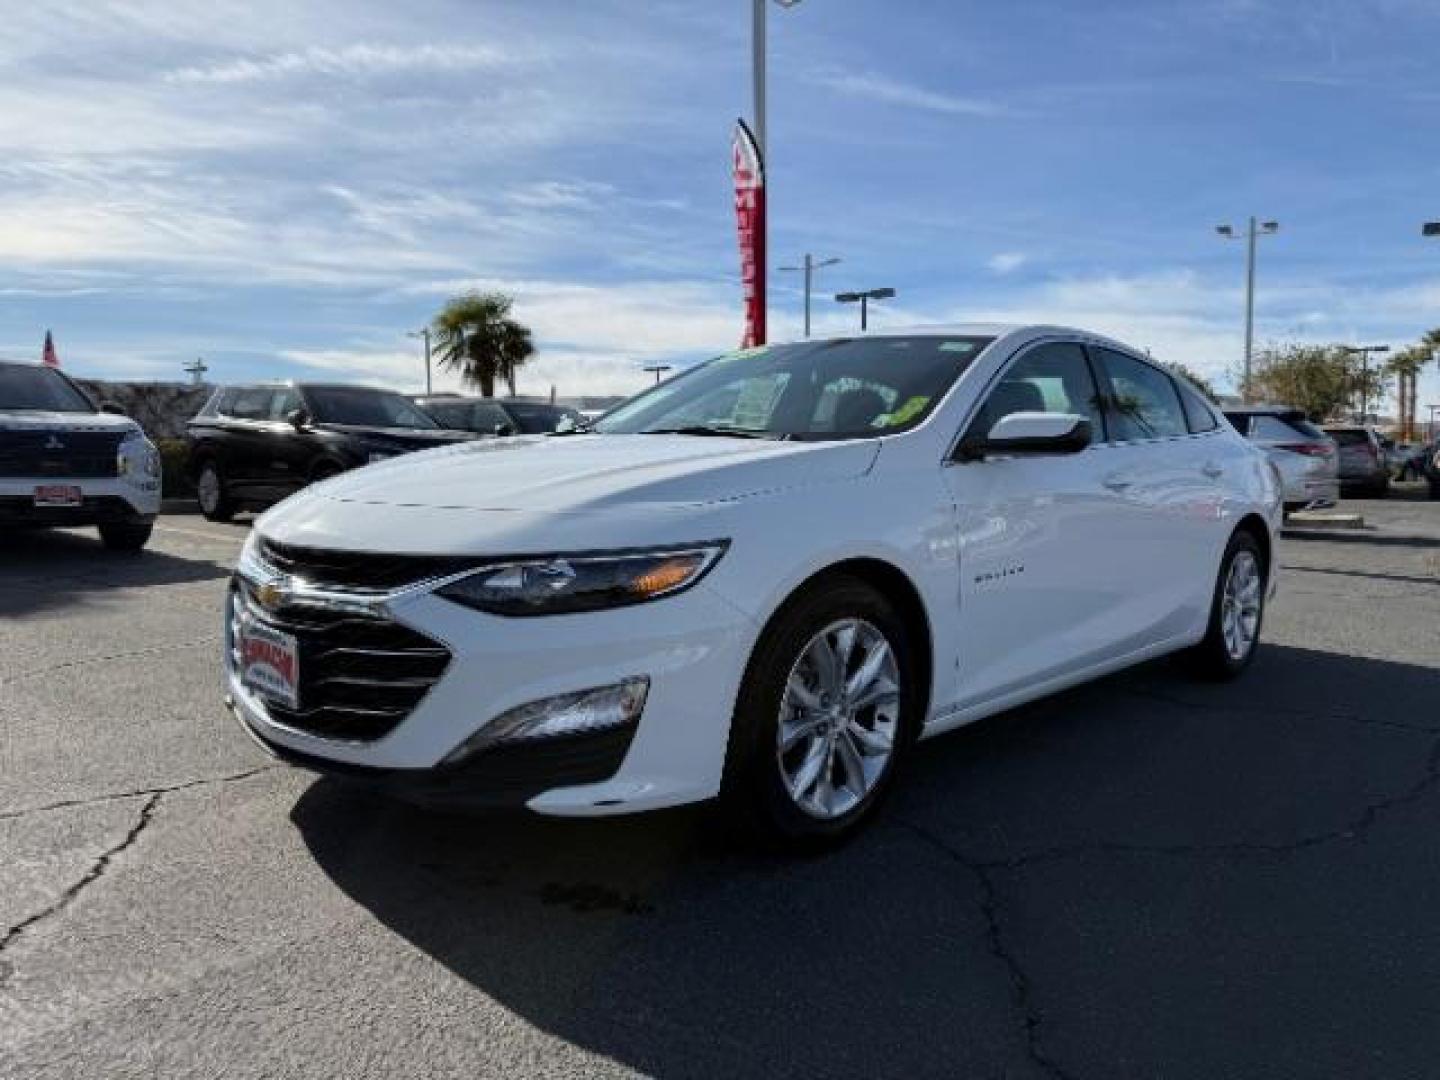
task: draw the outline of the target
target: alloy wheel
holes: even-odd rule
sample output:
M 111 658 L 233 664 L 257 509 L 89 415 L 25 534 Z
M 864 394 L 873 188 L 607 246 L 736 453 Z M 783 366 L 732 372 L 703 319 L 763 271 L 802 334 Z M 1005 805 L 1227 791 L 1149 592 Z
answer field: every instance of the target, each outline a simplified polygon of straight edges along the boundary
M 786 792 L 798 808 L 812 817 L 829 820 L 843 816 L 861 802 L 879 783 L 892 757 L 899 728 L 901 686 L 898 661 L 892 645 L 875 625 L 857 617 L 834 622 L 808 640 L 792 667 L 782 697 L 777 734 L 776 756 Z
M 220 505 L 221 497 L 221 486 L 219 477 L 212 465 L 206 465 L 202 470 L 198 478 L 196 487 L 198 501 L 203 511 L 208 514 L 214 513 Z
M 1253 647 L 1258 634 L 1263 583 L 1258 561 L 1253 552 L 1240 550 L 1232 560 L 1227 574 L 1222 598 L 1221 617 L 1221 631 L 1227 653 L 1233 661 L 1243 660 Z

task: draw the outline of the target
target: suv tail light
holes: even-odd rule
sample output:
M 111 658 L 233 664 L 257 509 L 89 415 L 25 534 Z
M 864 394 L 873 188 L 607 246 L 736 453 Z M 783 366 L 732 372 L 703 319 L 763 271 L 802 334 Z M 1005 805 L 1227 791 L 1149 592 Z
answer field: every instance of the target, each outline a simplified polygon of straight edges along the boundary
M 1278 449 L 1314 457 L 1329 457 L 1334 449 L 1331 443 L 1319 441 L 1288 444 L 1279 444 Z

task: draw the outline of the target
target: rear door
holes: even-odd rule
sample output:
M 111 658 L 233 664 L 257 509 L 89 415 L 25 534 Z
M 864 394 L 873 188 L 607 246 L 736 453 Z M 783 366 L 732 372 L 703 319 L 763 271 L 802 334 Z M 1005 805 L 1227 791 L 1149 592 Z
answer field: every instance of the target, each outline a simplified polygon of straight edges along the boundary
M 961 707 L 1006 698 L 1041 682 L 1093 666 L 1112 653 L 1116 645 L 1115 611 L 1124 606 L 1131 554 L 1119 497 L 1099 482 L 1109 457 L 1099 390 L 1081 344 L 1059 340 L 1034 345 L 1019 354 L 989 390 L 964 433 L 987 433 L 1002 416 L 1019 411 L 1075 413 L 1092 417 L 1092 445 L 1078 454 L 993 456 L 983 460 L 951 464 L 943 471 L 958 514 L 959 572 Z
M 1112 443 L 1101 482 L 1119 499 L 1128 586 L 1114 614 L 1122 651 L 1131 652 L 1170 641 L 1191 632 L 1208 610 L 1213 588 L 1219 538 L 1225 527 L 1222 516 L 1225 470 L 1236 467 L 1216 426 L 1192 433 L 1178 386 L 1167 372 L 1135 356 L 1106 348 L 1094 349 L 1105 383 Z

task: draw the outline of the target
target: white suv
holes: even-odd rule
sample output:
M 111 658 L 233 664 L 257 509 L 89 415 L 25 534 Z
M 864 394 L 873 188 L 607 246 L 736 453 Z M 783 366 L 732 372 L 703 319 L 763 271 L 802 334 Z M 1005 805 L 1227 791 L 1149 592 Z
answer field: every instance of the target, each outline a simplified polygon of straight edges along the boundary
M 305 490 L 262 517 L 243 553 L 227 603 L 225 657 L 230 702 L 245 728 L 273 754 L 300 765 L 367 781 L 425 802 L 519 803 L 549 815 L 613 815 L 717 797 L 774 838 L 807 842 L 845 835 L 872 811 L 915 741 L 1159 654 L 1187 648 L 1211 675 L 1234 676 L 1252 660 L 1269 592 L 1282 497 L 1274 469 L 1193 390 L 1127 347 L 1088 333 L 1049 327 L 963 326 L 764 347 L 718 357 L 633 398 L 587 430 L 468 443 L 371 466 Z
M 100 411 L 83 391 L 57 370 L 33 364 L 0 362 L 0 530 L 96 525 L 107 548 L 136 552 L 148 542 L 161 500 L 161 463 L 158 451 L 133 420 Z

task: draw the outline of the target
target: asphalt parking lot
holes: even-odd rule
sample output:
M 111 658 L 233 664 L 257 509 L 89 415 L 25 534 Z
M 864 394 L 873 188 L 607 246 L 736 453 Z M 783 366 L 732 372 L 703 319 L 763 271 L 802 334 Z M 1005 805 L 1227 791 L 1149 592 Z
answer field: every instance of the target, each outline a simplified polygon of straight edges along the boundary
M 1361 532 L 1290 529 L 1281 552 L 1281 586 L 1254 669 L 1232 686 L 1197 684 L 1163 660 L 927 744 L 878 824 L 846 850 L 801 861 L 761 857 L 712 843 L 694 811 L 602 823 L 427 816 L 270 763 L 233 727 L 218 701 L 219 600 L 245 530 L 188 516 L 164 517 L 147 555 L 117 559 L 83 533 L 0 539 L 0 1077 L 257 1076 L 539 1076 L 1356 1077 L 1436 1076 L 1440 1063 L 1440 505 L 1408 496 L 1359 504 L 1372 526 Z

